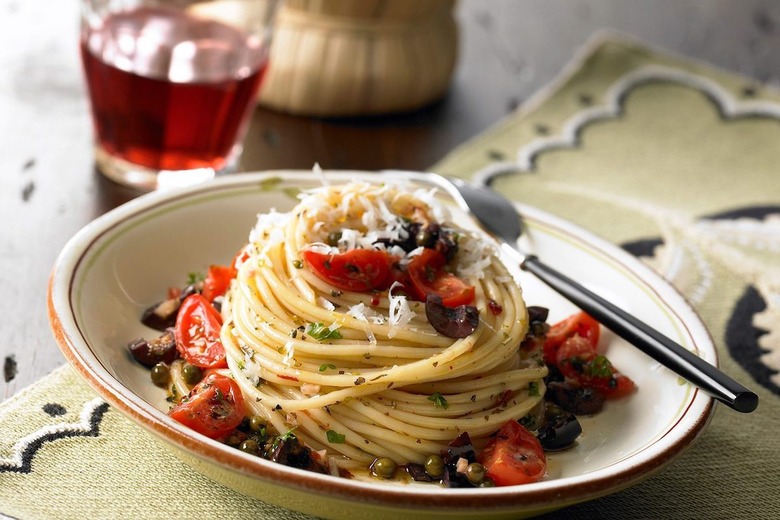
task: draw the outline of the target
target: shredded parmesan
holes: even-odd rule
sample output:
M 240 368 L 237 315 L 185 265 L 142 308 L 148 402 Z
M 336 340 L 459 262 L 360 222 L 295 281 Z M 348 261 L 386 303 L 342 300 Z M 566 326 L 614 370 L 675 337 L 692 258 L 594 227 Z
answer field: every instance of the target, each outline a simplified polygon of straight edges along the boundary
M 319 394 L 321 390 L 321 385 L 308 383 L 303 383 L 300 388 L 301 393 L 307 396 L 313 396 Z
M 361 302 L 350 307 L 346 314 L 366 324 L 364 328 L 367 338 L 372 345 L 376 345 L 377 341 L 376 336 L 368 325 L 369 321 L 368 320 L 369 314 L 374 323 L 383 323 L 384 319 L 382 316 L 366 306 Z
M 406 296 L 400 295 L 393 295 L 392 292 L 396 287 L 403 287 L 399 282 L 394 282 L 388 292 L 389 304 L 389 319 L 390 329 L 388 333 L 389 339 L 395 336 L 398 327 L 403 327 L 417 315 L 409 306 Z
M 327 310 L 332 311 L 336 309 L 335 305 L 332 302 L 321 296 L 317 298 L 317 300 L 318 304 L 323 308 Z
M 294 342 L 289 341 L 284 345 L 284 350 L 285 354 L 282 360 L 282 363 L 291 368 L 294 354 Z

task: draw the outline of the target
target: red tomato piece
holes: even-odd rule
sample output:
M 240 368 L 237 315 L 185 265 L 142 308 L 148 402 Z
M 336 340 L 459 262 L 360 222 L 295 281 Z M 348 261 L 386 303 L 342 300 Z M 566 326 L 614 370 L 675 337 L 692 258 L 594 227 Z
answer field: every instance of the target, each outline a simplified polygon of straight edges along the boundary
M 612 376 L 608 378 L 591 378 L 590 385 L 602 392 L 608 399 L 615 399 L 623 397 L 634 392 L 636 385 L 629 377 L 614 371 Z
M 573 365 L 582 364 L 589 362 L 594 359 L 597 355 L 596 347 L 585 337 L 575 334 L 566 339 L 559 347 L 556 353 L 555 363 L 562 371 L 565 376 L 569 376 L 565 369 Z
M 530 432 L 516 421 L 509 421 L 500 429 L 495 438 L 488 443 L 480 454 L 478 460 L 485 466 L 486 476 L 493 480 L 497 486 L 503 486 L 525 484 L 535 482 L 542 478 L 546 472 L 547 464 L 543 449 L 537 438 Z
M 177 421 L 206 436 L 215 439 L 224 439 L 240 424 L 245 415 L 244 400 L 238 384 L 232 378 L 216 373 L 212 373 L 206 377 L 192 389 L 188 395 L 184 397 L 180 403 L 171 408 L 169 415 Z
M 461 305 L 467 305 L 474 301 L 475 293 L 475 288 L 453 274 L 446 272 L 443 268 L 446 263 L 446 258 L 442 253 L 433 249 L 426 248 L 421 254 L 414 256 L 408 266 L 408 273 L 410 281 L 409 290 L 415 298 L 421 301 L 425 301 L 427 294 L 434 293 L 442 298 L 442 304 L 448 307 L 457 307 Z
M 198 294 L 189 295 L 183 302 L 178 312 L 175 327 L 175 336 L 177 348 L 182 357 L 191 364 L 204 368 L 222 368 L 227 367 L 225 351 L 220 339 L 220 332 L 222 324 L 222 318 L 216 310 L 205 298 Z
M 544 348 L 544 359 L 547 364 L 556 364 L 557 352 L 562 343 L 568 338 L 576 334 L 588 340 L 594 348 L 598 345 L 600 334 L 600 324 L 593 318 L 584 312 L 578 312 L 552 326 L 548 332 Z
M 565 377 L 576 381 L 582 386 L 596 389 L 609 399 L 622 397 L 633 392 L 635 387 L 634 382 L 626 376 L 618 372 L 606 357 L 597 353 L 596 349 L 587 338 L 575 334 L 566 339 L 557 350 L 556 363 L 558 368 Z
M 202 292 L 202 296 L 209 302 L 213 301 L 216 297 L 224 295 L 229 287 L 231 280 L 236 277 L 237 272 L 232 266 L 212 265 L 208 268 L 208 272 L 203 284 Z
M 369 249 L 353 249 L 342 253 L 330 254 L 321 253 L 311 249 L 306 249 L 300 254 L 307 266 L 322 280 L 339 289 L 360 292 L 367 292 L 381 287 L 390 277 L 394 257 L 384 251 Z

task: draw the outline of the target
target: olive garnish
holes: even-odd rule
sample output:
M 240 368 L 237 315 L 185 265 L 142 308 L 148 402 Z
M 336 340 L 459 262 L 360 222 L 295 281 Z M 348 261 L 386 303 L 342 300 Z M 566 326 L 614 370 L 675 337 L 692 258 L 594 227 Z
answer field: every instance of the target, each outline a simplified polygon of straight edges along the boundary
M 475 306 L 463 305 L 451 308 L 443 305 L 441 296 L 432 293 L 427 295 L 425 308 L 427 319 L 436 331 L 445 336 L 452 338 L 465 338 L 475 331 L 479 323 L 479 311 Z

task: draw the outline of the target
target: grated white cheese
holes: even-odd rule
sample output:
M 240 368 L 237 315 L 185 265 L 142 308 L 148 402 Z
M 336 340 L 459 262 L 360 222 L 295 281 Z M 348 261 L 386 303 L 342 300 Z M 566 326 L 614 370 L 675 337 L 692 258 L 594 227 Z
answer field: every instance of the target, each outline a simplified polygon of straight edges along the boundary
M 361 302 L 350 307 L 345 314 L 367 324 L 369 322 L 368 318 L 371 317 L 374 323 L 384 323 L 384 317 L 372 309 L 368 307 L 367 308 L 363 302 Z M 377 345 L 377 341 L 376 337 L 372 330 L 368 327 L 364 328 L 368 341 L 373 345 Z
M 406 254 L 403 248 L 397 245 L 392 245 L 388 250 L 389 254 L 393 255 L 394 256 L 403 258 Z
M 285 366 L 291 367 L 294 354 L 294 350 L 295 350 L 293 341 L 288 341 L 283 348 L 285 353 L 282 362 Z
M 425 249 L 423 246 L 419 246 L 408 253 L 398 261 L 401 266 L 405 266 L 409 264 L 415 256 L 417 256 L 423 253 Z
M 262 370 L 260 366 L 254 362 L 253 352 L 249 347 L 241 346 L 244 355 L 243 362 L 243 366 L 239 366 L 241 371 L 247 380 L 251 382 L 254 387 L 258 386 L 262 378 Z M 244 343 L 239 340 L 239 344 Z
M 338 248 L 330 246 L 327 244 L 320 242 L 316 242 L 307 246 L 307 249 L 317 253 L 327 255 L 334 254 L 338 254 L 339 252 Z
M 496 253 L 490 243 L 475 236 L 470 234 L 464 234 L 459 242 L 459 251 L 457 257 L 457 264 L 456 268 L 458 275 L 467 278 L 473 278 L 480 279 L 484 278 L 484 270 L 490 265 L 492 261 L 491 257 Z
M 250 232 L 249 239 L 250 243 L 254 243 L 260 240 L 267 240 L 266 235 L 272 234 L 275 238 L 277 235 L 272 233 L 275 231 L 281 231 L 290 221 L 292 213 L 278 213 L 274 207 L 267 213 L 258 215 L 256 224 Z
M 408 323 L 417 315 L 409 306 L 406 296 L 400 295 L 393 295 L 392 292 L 396 287 L 403 287 L 399 282 L 394 282 L 388 291 L 389 305 L 389 319 L 390 329 L 388 332 L 388 337 L 393 338 L 397 332 L 396 328 L 405 326 Z
M 321 390 L 321 385 L 309 383 L 303 383 L 300 387 L 301 393 L 307 396 L 313 396 L 319 394 Z
M 346 228 L 341 230 L 341 236 L 338 242 L 339 246 L 342 251 L 348 251 L 357 248 L 358 245 L 363 235 L 358 230 Z
M 451 215 L 448 209 L 436 198 L 437 188 L 425 189 L 422 188 L 414 191 L 413 196 L 423 202 L 428 206 L 433 217 L 437 222 L 442 223 L 447 222 L 451 220 Z
M 335 305 L 332 302 L 321 296 L 317 298 L 317 300 L 318 304 L 323 308 L 329 311 L 332 311 L 336 309 Z

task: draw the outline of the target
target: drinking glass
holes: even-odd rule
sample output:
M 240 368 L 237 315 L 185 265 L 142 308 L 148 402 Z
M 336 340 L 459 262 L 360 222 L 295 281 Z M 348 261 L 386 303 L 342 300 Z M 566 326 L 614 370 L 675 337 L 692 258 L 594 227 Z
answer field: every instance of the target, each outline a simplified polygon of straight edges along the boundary
M 277 0 L 81 0 L 81 54 L 90 101 L 95 135 L 95 159 L 98 170 L 114 181 L 143 190 L 200 182 L 234 167 L 241 153 L 243 139 L 267 64 Z

